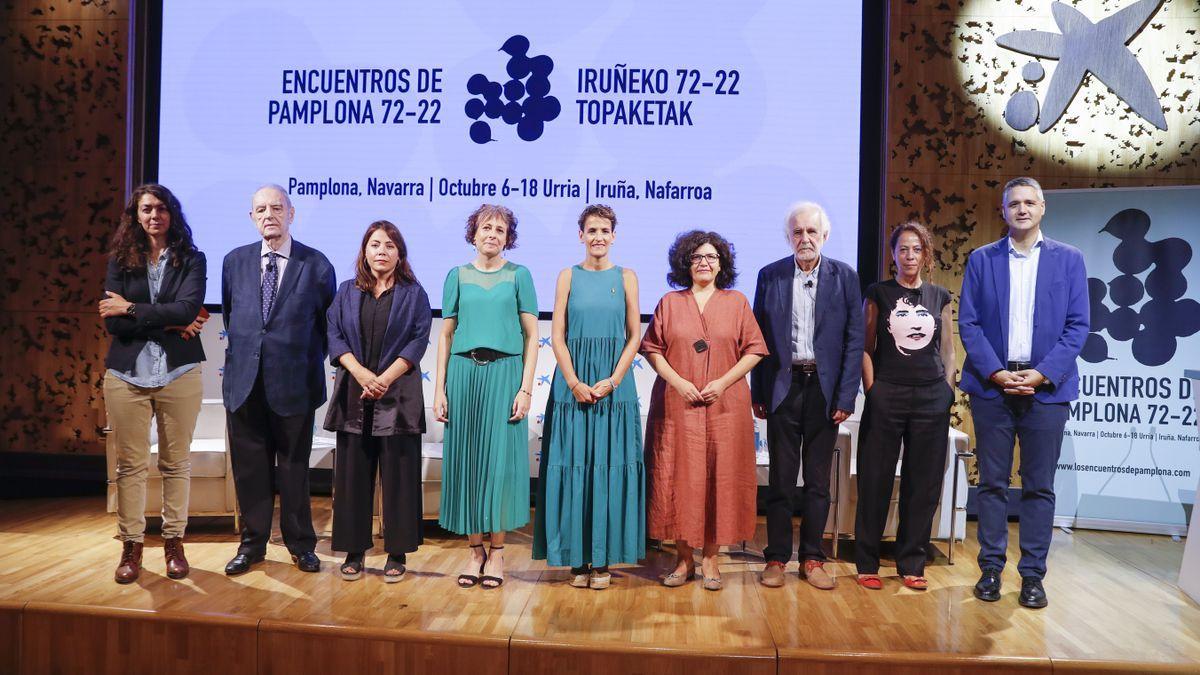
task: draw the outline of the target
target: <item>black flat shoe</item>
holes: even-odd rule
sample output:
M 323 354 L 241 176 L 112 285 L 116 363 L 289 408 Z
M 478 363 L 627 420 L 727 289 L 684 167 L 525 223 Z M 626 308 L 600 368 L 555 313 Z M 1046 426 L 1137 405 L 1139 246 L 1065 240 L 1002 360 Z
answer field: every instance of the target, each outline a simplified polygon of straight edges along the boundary
M 982 571 L 981 576 L 974 588 L 974 594 L 976 598 L 988 602 L 994 602 L 999 600 L 1001 596 L 1001 581 L 1000 572 L 996 570 L 987 569 Z
M 1035 577 L 1022 577 L 1022 586 L 1019 597 L 1019 604 L 1025 607 L 1037 609 L 1046 607 L 1048 604 L 1048 600 L 1042 584 L 1042 580 Z
M 262 562 L 265 558 L 265 554 L 248 554 L 239 552 L 225 567 L 225 574 L 229 576 L 239 575 L 250 570 L 251 565 Z
M 364 568 L 364 562 L 365 554 L 361 553 L 350 553 L 346 558 L 339 570 L 343 579 L 347 581 L 352 581 L 361 578 Z
M 299 570 L 304 572 L 315 573 L 320 571 L 320 560 L 313 551 L 308 551 L 291 557 Z

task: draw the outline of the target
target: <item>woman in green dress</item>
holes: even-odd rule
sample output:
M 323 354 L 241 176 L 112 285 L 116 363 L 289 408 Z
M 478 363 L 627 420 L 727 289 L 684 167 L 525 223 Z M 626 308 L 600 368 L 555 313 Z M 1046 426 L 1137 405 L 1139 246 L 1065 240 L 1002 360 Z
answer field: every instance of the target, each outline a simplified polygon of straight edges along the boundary
M 505 260 L 502 254 L 517 244 L 517 219 L 507 207 L 484 204 L 467 219 L 466 240 L 477 248 L 476 260 L 450 270 L 445 281 L 434 408 L 437 419 L 445 423 L 442 486 L 439 523 L 449 531 L 468 535 L 472 555 L 458 579 L 460 587 L 498 588 L 503 582 L 503 553 L 505 533 L 529 523 L 528 417 L 538 346 L 538 308 L 532 278 L 527 268 Z M 482 541 L 484 532 L 490 533 L 489 551 L 485 554 Z
M 572 587 L 602 589 L 610 585 L 609 563 L 637 563 L 645 554 L 645 490 L 639 405 L 634 380 L 626 378 L 640 342 L 640 321 L 637 278 L 633 271 L 615 266 L 609 257 L 617 220 L 611 208 L 601 205 L 589 205 L 579 217 L 579 237 L 585 248 L 585 261 L 559 273 L 552 326 L 552 344 L 557 364 L 545 417 L 532 557 L 547 560 L 551 566 L 571 566 Z

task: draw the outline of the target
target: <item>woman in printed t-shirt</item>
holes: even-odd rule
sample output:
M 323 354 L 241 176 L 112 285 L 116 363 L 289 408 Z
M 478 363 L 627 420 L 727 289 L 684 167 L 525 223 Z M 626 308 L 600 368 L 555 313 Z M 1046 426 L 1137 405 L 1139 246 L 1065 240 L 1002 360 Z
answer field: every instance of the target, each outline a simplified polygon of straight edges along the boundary
M 924 226 L 911 221 L 896 228 L 889 241 L 897 271 L 896 278 L 871 285 L 865 294 L 864 307 L 866 343 L 863 360 L 863 382 L 866 395 L 857 460 L 858 499 L 855 554 L 859 585 L 875 591 L 882 587 L 879 571 L 879 545 L 887 518 L 897 462 L 903 440 L 904 454 L 901 477 L 895 561 L 905 586 L 922 591 L 928 587 L 923 574 L 932 523 L 941 492 L 955 368 L 949 291 L 921 279 L 922 270 L 928 269 L 933 258 L 929 233 Z

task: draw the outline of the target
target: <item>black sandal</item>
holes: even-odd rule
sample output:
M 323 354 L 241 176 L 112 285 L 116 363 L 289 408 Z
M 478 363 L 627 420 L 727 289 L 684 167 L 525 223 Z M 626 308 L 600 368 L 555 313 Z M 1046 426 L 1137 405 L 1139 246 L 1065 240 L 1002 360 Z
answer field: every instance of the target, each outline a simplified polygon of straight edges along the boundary
M 363 575 L 365 553 L 349 553 L 340 568 L 340 572 L 343 579 L 347 581 L 353 581 L 359 579 Z
M 459 574 L 457 581 L 460 588 L 468 588 L 476 586 L 480 582 L 480 578 L 478 575 L 466 574 Z M 486 563 L 487 556 L 485 554 L 483 562 L 480 566 L 480 572 L 482 575 L 483 567 Z M 469 545 L 469 548 L 483 548 L 483 544 L 481 543 L 476 545 Z
M 400 582 L 406 572 L 406 566 L 401 560 L 399 556 L 389 554 L 383 570 L 383 578 L 386 583 Z
M 480 578 L 480 585 L 486 589 L 492 589 L 500 587 L 504 583 L 504 578 L 490 575 L 482 575 Z M 489 546 L 489 552 L 497 550 L 503 550 L 505 546 Z

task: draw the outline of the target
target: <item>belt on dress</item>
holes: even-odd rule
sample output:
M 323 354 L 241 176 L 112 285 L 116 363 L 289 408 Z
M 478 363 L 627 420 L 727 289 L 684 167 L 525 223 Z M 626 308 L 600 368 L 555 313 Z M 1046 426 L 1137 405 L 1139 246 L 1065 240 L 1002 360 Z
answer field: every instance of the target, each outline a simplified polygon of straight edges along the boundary
M 476 348 L 460 354 L 462 356 L 469 358 L 477 365 L 485 365 L 494 361 L 514 355 L 488 348 Z

